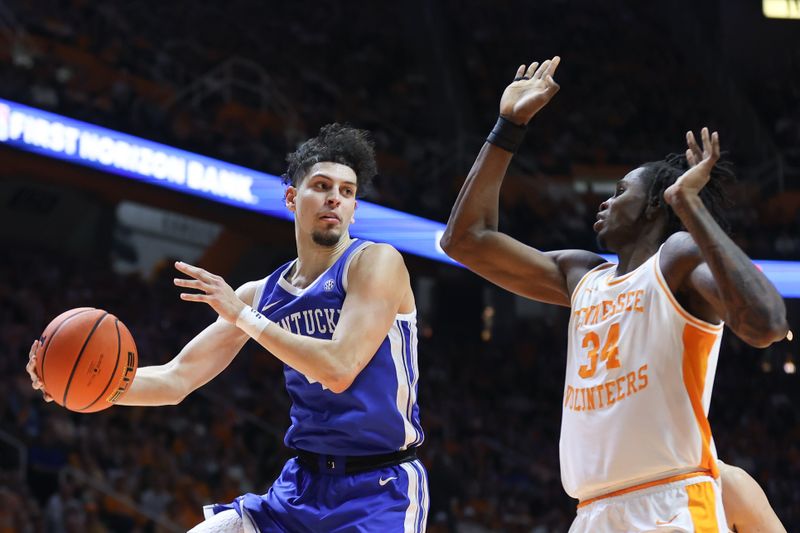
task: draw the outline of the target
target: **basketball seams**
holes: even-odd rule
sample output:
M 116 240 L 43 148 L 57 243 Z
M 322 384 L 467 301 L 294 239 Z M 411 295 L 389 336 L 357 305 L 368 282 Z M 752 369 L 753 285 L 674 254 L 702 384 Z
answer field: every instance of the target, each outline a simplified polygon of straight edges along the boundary
M 58 324 L 53 332 L 45 342 L 45 346 L 43 348 L 41 359 L 39 363 L 41 371 L 39 377 L 46 390 L 45 373 L 45 358 L 47 354 L 47 351 L 51 344 L 53 339 L 64 324 L 75 317 L 86 312 L 97 310 L 94 308 L 85 308 L 65 318 Z
M 121 336 L 119 328 L 119 321 L 115 316 L 114 320 L 114 324 L 117 335 L 117 353 L 115 361 L 115 365 L 109 377 L 108 382 L 97 398 L 87 405 L 81 408 L 74 410 L 79 411 L 83 411 L 95 405 L 107 392 L 112 383 L 114 382 L 119 364 L 121 349 Z
M 76 358 L 65 387 L 62 406 L 67 407 L 67 397 L 72 380 L 86 348 L 92 336 L 100 324 L 110 313 L 105 312 L 95 323 L 86 338 L 81 349 Z

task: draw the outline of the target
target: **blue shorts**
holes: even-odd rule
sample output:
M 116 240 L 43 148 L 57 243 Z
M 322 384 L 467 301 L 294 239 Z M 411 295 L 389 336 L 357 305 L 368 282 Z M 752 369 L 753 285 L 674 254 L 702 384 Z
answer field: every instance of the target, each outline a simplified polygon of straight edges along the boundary
M 362 473 L 343 475 L 312 472 L 300 464 L 296 457 L 286 463 L 279 477 L 264 495 L 246 494 L 237 498 L 231 504 L 206 506 L 205 511 L 207 517 L 228 509 L 234 509 L 260 533 L 286 532 L 291 533 L 315 532 L 338 533 L 353 532 L 416 533 L 425 531 L 429 505 L 429 498 L 427 474 L 421 462 L 416 460 Z

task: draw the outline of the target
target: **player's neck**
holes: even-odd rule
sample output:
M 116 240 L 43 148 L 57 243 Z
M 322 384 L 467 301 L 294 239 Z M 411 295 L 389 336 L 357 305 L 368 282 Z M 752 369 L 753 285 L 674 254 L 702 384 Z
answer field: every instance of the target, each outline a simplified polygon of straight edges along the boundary
M 616 270 L 615 277 L 624 275 L 636 269 L 656 253 L 661 243 L 660 240 L 645 235 L 640 239 L 624 245 L 619 248 L 616 252 L 618 256 L 618 265 Z
M 639 232 L 627 237 L 625 241 L 614 246 L 613 251 L 618 255 L 618 265 L 614 277 L 624 275 L 636 269 L 657 252 L 665 237 L 665 222 L 663 219 L 654 223 L 643 224 Z
M 346 232 L 334 246 L 323 246 L 315 243 L 310 236 L 302 237 L 298 235 L 297 242 L 298 260 L 289 275 L 289 280 L 292 285 L 303 288 L 315 280 L 326 270 L 344 253 L 351 243 L 351 238 Z

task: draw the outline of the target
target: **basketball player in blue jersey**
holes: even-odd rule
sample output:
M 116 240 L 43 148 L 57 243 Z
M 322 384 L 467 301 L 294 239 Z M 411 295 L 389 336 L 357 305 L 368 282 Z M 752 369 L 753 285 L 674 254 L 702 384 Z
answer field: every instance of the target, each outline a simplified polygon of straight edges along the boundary
M 183 300 L 209 304 L 220 317 L 188 343 L 174 359 L 163 365 L 140 368 L 127 393 L 117 402 L 126 405 L 153 406 L 175 404 L 223 371 L 251 337 L 285 364 L 285 381 L 291 401 L 290 424 L 284 443 L 296 452 L 265 495 L 246 494 L 227 505 L 206 506 L 206 520 L 192 529 L 192 533 L 215 532 L 424 532 L 429 505 L 427 475 L 414 450 L 424 441 L 416 398 L 418 376 L 415 302 L 403 258 L 393 247 L 351 238 L 348 229 L 354 218 L 357 194 L 376 173 L 373 145 L 364 132 L 332 123 L 288 157 L 285 204 L 294 214 L 298 256 L 262 280 L 246 283 L 235 291 L 220 277 L 182 262 L 175 267 L 192 279 L 175 279 L 176 286 L 198 291 L 181 294 Z M 33 373 L 34 388 L 42 386 Z

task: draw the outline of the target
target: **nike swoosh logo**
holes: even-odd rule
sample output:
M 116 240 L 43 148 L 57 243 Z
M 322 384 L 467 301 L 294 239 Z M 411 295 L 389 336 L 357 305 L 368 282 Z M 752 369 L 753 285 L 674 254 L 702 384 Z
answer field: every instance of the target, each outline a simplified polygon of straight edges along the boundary
M 658 526 L 666 525 L 670 524 L 678 517 L 679 513 L 675 515 L 670 519 L 668 521 L 656 520 L 655 525 Z
M 263 307 L 261 311 L 262 313 L 266 313 L 269 309 L 278 304 L 282 302 L 282 300 L 279 300 L 268 304 Z
M 396 477 L 390 477 L 386 479 L 380 478 L 379 481 L 379 485 L 381 486 L 385 486 L 389 481 L 399 479 Z

